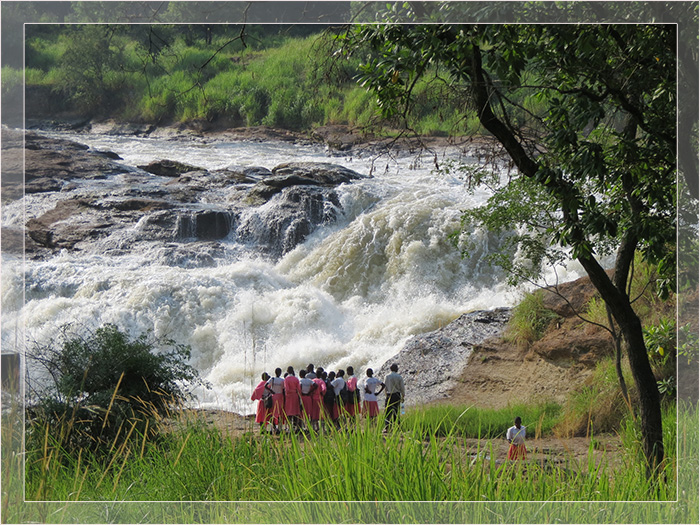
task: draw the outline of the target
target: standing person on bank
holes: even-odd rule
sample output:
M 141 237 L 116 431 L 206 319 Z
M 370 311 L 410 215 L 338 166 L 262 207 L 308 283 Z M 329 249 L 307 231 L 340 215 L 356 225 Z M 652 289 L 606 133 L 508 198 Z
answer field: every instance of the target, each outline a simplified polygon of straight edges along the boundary
M 346 387 L 348 391 L 352 393 L 352 400 L 344 403 L 345 410 L 348 417 L 353 417 L 357 415 L 359 416 L 359 391 L 357 391 L 358 381 L 357 377 L 354 376 L 354 369 L 352 366 L 348 366 L 346 371 L 347 375 L 346 382 Z
M 301 388 L 299 380 L 295 375 L 293 367 L 289 366 L 287 370 L 287 374 L 283 381 L 284 381 L 285 400 L 284 408 L 287 419 L 291 421 L 291 425 L 294 430 L 298 429 L 300 425 L 302 412 L 301 409 Z
M 315 378 L 312 380 L 317 387 L 312 390 L 312 400 L 310 420 L 311 420 L 313 430 L 317 432 L 319 431 L 319 422 L 321 418 L 321 409 L 326 390 L 326 384 L 322 378 L 324 371 L 320 366 L 316 371 Z
M 524 440 L 526 436 L 526 427 L 521 425 L 521 419 L 519 416 L 514 419 L 514 425 L 507 430 L 506 437 L 510 445 L 507 456 L 509 460 L 513 460 L 526 459 L 526 455 L 527 451 L 525 445 Z
M 335 424 L 336 428 L 340 428 L 340 418 L 344 409 L 344 404 L 341 398 L 340 393 L 346 385 L 344 377 L 345 373 L 344 369 L 339 369 L 336 373 L 336 375 L 331 384 L 333 388 L 335 397 L 335 401 L 332 408 L 332 420 Z
M 384 381 L 386 392 L 385 419 L 385 431 L 398 420 L 399 408 L 405 397 L 405 388 L 403 378 L 398 372 L 398 365 L 395 363 L 390 366 L 391 373 L 387 375 Z
M 252 401 L 258 400 L 255 421 L 260 424 L 261 433 L 266 430 L 266 424 L 271 420 L 272 414 L 272 404 L 268 407 L 268 400 L 271 396 L 270 392 L 266 389 L 266 385 L 270 377 L 265 371 L 262 374 L 261 380 L 254 390 L 251 396 Z
M 308 430 L 311 426 L 310 424 L 312 413 L 312 395 L 317 386 L 315 382 L 307 377 L 307 372 L 304 368 L 299 371 L 299 378 L 302 407 L 302 418 Z
M 366 370 L 367 378 L 364 382 L 364 400 L 362 412 L 368 418 L 373 419 L 377 417 L 379 413 L 378 396 L 385 388 L 385 384 L 373 376 L 373 369 L 369 368 Z
M 269 379 L 266 384 L 266 390 L 270 392 L 273 401 L 272 412 L 273 429 L 278 435 L 280 431 L 280 425 L 286 422 L 284 410 L 284 380 L 280 377 L 282 373 L 281 368 L 275 368 L 275 377 Z

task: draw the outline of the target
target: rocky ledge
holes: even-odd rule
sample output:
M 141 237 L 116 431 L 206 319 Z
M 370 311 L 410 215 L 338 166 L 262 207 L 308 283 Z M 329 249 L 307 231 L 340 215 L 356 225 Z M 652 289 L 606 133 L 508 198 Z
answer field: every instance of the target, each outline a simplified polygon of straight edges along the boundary
M 122 164 L 115 153 L 96 151 L 75 142 L 50 138 L 37 133 L 3 129 L 3 201 L 8 204 L 26 194 L 51 194 L 52 207 L 40 215 L 28 218 L 25 224 L 3 225 L 3 251 L 23 253 L 30 257 L 43 257 L 59 250 L 100 250 L 114 253 L 133 248 L 138 242 L 158 240 L 174 244 L 171 254 L 178 259 L 175 263 L 199 266 L 213 263 L 205 252 L 220 249 L 216 242 L 232 237 L 241 242 L 256 243 L 267 256 L 278 257 L 294 248 L 319 226 L 334 222 L 342 211 L 336 191 L 338 187 L 367 177 L 345 167 L 329 163 L 286 163 L 269 169 L 261 166 L 231 166 L 225 169 L 212 171 L 166 159 L 158 159 L 144 166 L 133 167 Z M 209 243 L 206 250 L 200 246 L 188 248 L 189 243 Z
M 404 379 L 406 390 L 406 404 L 410 406 L 423 404 L 448 397 L 463 374 L 474 348 L 487 340 L 501 335 L 511 315 L 510 308 L 490 311 L 476 311 L 464 314 L 454 321 L 435 331 L 413 337 L 407 342 L 402 350 L 379 369 L 377 377 L 384 379 L 392 363 L 398 363 L 400 373 Z
M 519 345 L 508 340 L 504 333 L 512 312 L 508 309 L 469 312 L 438 330 L 413 337 L 396 356 L 383 365 L 377 374 L 382 380 L 388 372 L 391 363 L 396 362 L 406 384 L 406 405 L 411 406 L 434 402 L 441 402 L 486 408 L 499 408 L 517 403 L 547 401 L 565 402 L 569 393 L 580 389 L 591 375 L 596 365 L 603 357 L 613 355 L 614 349 L 610 334 L 601 328 L 582 321 L 577 315 L 597 292 L 587 277 L 558 286 L 557 290 L 544 291 L 544 306 L 557 314 L 541 339 L 527 345 Z

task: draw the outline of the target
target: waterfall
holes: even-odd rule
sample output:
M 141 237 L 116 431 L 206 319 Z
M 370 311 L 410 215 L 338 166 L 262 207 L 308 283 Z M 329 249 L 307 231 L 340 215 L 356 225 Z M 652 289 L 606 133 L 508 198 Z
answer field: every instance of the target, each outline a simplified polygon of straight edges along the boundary
M 78 250 L 64 250 L 42 259 L 27 259 L 17 272 L 3 270 L 3 343 L 11 338 L 11 327 L 24 325 L 27 341 L 51 342 L 59 326 L 75 322 L 92 329 L 110 322 L 135 335 L 152 329 L 156 336 L 167 336 L 192 348 L 191 362 L 214 389 L 198 392 L 198 405 L 250 412 L 250 388 L 262 372 L 291 365 L 297 369 L 311 362 L 329 369 L 352 366 L 359 371 L 368 366 L 377 368 L 398 352 L 412 335 L 436 329 L 470 310 L 512 305 L 517 295 L 505 285 L 505 277 L 486 263 L 486 256 L 499 248 L 499 239 L 480 231 L 467 232 L 480 250 L 465 260 L 447 238 L 458 226 L 462 209 L 482 203 L 488 194 L 467 192 L 459 179 L 433 172 L 433 155 L 418 163 L 415 153 L 381 158 L 333 158 L 335 162 L 372 177 L 331 187 L 284 188 L 263 204 L 240 205 L 241 191 L 226 181 L 197 188 L 201 208 L 188 210 L 166 203 L 153 210 L 144 206 L 139 224 L 102 239 L 84 241 Z M 95 149 L 116 151 L 130 167 L 165 157 L 211 171 L 233 165 L 270 168 L 288 161 L 327 162 L 323 147 L 271 142 L 168 140 L 100 135 L 69 135 Z M 47 201 L 77 196 L 99 200 L 138 196 L 139 186 L 159 195 L 172 180 L 130 170 L 127 175 L 74 183 L 75 189 L 23 199 L 28 219 L 51 209 Z M 469 160 L 457 149 L 447 153 L 462 162 Z M 13 204 L 6 212 L 18 221 L 17 206 Z M 170 228 L 167 235 L 159 235 L 159 226 Z

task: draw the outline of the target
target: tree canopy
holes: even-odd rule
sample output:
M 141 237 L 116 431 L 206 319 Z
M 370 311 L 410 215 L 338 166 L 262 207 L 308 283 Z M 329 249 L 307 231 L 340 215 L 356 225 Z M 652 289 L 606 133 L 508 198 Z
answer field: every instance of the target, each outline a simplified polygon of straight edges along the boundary
M 339 44 L 347 53 L 364 53 L 366 58 L 359 81 L 376 95 L 384 116 L 402 119 L 409 128 L 416 85 L 420 78 L 430 77 L 462 95 L 465 112 L 474 112 L 485 130 L 494 137 L 516 169 L 484 208 L 465 213 L 463 226 L 512 230 L 512 253 L 497 254 L 498 260 L 519 278 L 532 278 L 540 272 L 542 262 L 556 263 L 571 258 L 579 261 L 602 296 L 622 334 L 640 396 L 640 409 L 646 456 L 653 470 L 663 457 L 659 395 L 643 341 L 641 324 L 632 306 L 628 285 L 636 252 L 657 268 L 661 295 L 675 289 L 676 189 L 676 27 L 669 25 L 458 25 L 442 24 L 420 25 L 394 24 L 351 27 L 339 37 Z M 522 92 L 536 93 L 537 104 L 522 105 Z M 615 264 L 609 273 L 603 258 L 615 254 Z

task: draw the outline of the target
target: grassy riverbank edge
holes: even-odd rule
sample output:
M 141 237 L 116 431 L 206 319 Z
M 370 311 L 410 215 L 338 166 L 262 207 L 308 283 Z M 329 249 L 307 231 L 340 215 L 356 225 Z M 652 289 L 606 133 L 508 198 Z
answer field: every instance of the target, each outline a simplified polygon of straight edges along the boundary
M 3 416 L 3 523 L 103 523 L 336 523 L 441 523 L 547 523 L 561 521 L 572 523 L 697 523 L 698 493 L 698 406 L 681 403 L 678 414 L 678 449 L 671 447 L 666 482 L 657 490 L 650 489 L 635 451 L 636 438 L 632 431 L 621 431 L 625 459 L 612 474 L 606 463 L 588 459 L 577 473 L 570 462 L 558 466 L 550 462 L 507 463 L 494 454 L 494 439 L 470 443 L 455 425 L 442 436 L 434 436 L 435 422 L 409 413 L 400 431 L 384 434 L 376 428 L 360 426 L 355 432 L 333 432 L 313 438 L 259 436 L 253 429 L 234 439 L 195 419 L 185 423 L 178 431 L 154 444 L 136 440 L 109 457 L 90 459 L 89 455 L 57 462 L 47 435 L 44 454 L 28 451 L 26 466 L 19 448 L 22 427 Z M 668 440 L 676 442 L 675 409 L 666 410 Z M 26 467 L 26 485 L 21 474 Z

